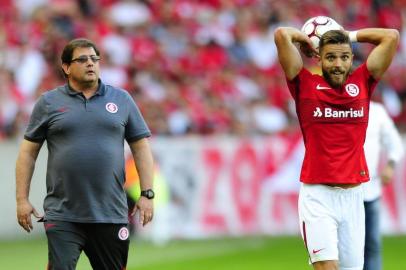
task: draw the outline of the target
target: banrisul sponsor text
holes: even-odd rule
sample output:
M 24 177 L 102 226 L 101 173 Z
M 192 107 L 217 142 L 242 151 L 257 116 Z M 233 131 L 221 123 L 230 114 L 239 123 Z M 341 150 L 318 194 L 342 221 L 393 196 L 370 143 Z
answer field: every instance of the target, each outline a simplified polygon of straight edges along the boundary
M 364 117 L 364 108 L 362 107 L 359 109 L 355 109 L 351 108 L 347 110 L 336 110 L 332 108 L 324 108 L 324 111 L 319 108 L 321 107 L 316 107 L 315 111 L 313 112 L 313 116 L 315 117 L 336 118 L 359 118 Z

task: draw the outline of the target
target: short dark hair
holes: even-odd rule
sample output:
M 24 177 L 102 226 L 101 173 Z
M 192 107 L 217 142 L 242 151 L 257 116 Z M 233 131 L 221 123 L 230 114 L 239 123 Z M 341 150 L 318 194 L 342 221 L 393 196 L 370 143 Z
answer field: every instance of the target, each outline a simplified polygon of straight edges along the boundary
M 319 44 L 319 48 L 320 52 L 321 50 L 325 45 L 330 44 L 348 44 L 351 48 L 351 43 L 349 37 L 344 31 L 340 30 L 331 30 L 329 31 L 328 31 L 321 36 Z
M 73 56 L 73 53 L 76 48 L 93 48 L 96 53 L 96 55 L 100 56 L 100 52 L 96 46 L 92 41 L 85 38 L 78 38 L 72 40 L 65 46 L 61 55 L 61 59 L 62 63 L 70 64 Z

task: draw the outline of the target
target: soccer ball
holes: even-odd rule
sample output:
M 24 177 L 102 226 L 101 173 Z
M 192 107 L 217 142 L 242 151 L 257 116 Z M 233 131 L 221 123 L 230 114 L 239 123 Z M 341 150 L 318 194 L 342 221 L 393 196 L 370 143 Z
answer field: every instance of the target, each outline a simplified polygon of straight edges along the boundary
M 310 18 L 306 21 L 302 27 L 301 31 L 305 33 L 311 40 L 314 48 L 317 50 L 319 49 L 319 42 L 322 35 L 327 32 L 331 30 L 341 30 L 343 29 L 341 25 L 339 24 L 333 19 L 329 17 L 325 16 L 318 16 Z

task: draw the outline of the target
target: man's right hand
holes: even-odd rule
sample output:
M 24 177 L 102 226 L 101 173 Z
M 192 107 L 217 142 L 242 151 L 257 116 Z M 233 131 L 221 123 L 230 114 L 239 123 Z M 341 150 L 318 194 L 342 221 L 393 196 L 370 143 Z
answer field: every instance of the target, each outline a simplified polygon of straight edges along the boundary
M 31 217 L 31 213 L 32 214 L 37 218 L 41 218 L 41 217 L 36 210 L 28 200 L 24 200 L 22 201 L 17 202 L 17 218 L 18 222 L 22 228 L 28 232 L 29 232 L 34 229 L 33 228 Z
M 319 58 L 319 54 L 317 50 L 316 50 L 308 43 L 300 43 L 300 49 L 302 53 L 306 56 L 310 58 Z

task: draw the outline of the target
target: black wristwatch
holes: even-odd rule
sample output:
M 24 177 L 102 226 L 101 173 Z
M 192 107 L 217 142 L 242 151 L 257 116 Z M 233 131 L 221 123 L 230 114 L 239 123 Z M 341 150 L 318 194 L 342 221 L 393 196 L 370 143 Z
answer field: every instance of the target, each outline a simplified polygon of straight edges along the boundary
M 146 197 L 148 199 L 153 199 L 155 196 L 155 194 L 153 190 L 152 189 L 149 189 L 141 191 L 141 196 Z

